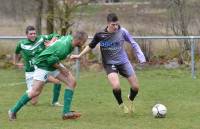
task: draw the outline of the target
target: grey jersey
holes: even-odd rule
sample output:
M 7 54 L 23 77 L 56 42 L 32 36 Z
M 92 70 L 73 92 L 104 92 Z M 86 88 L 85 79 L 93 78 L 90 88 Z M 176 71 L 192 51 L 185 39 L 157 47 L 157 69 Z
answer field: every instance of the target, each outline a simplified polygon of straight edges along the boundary
M 119 28 L 119 30 L 118 31 L 114 33 L 110 33 L 106 31 L 106 28 L 104 31 L 96 33 L 93 39 L 90 44 L 89 43 L 90 48 L 94 48 L 99 42 L 100 44 L 100 48 L 102 56 L 102 60 L 104 64 L 117 64 L 115 65 L 124 64 L 128 62 L 129 62 L 128 57 L 124 49 L 124 45 L 125 41 L 131 44 L 136 55 L 140 62 L 142 63 L 146 61 L 144 55 L 141 50 L 138 44 L 134 41 L 132 37 L 128 32 L 127 30 L 123 28 Z

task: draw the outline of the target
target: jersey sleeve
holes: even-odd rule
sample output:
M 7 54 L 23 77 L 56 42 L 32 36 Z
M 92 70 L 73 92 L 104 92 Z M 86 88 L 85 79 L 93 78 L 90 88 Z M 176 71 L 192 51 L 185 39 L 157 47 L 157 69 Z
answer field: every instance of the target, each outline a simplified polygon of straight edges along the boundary
M 46 40 L 50 40 L 55 37 L 59 38 L 60 36 L 60 35 L 56 33 L 51 33 L 53 34 L 45 35 L 41 35 L 41 37 L 42 37 Z
M 18 42 L 16 46 L 15 53 L 16 54 L 20 54 L 21 50 L 22 50 L 21 47 L 21 42 Z
M 140 47 L 136 41 L 134 40 L 132 35 L 124 28 L 122 28 L 123 34 L 125 41 L 126 41 L 131 44 L 132 47 L 134 51 L 135 56 L 136 56 L 140 63 L 142 63 L 146 62 L 145 56 L 144 55 Z
M 89 43 L 89 47 L 93 49 L 93 48 L 97 47 L 96 46 L 100 41 L 100 39 L 98 37 L 98 33 L 96 33 L 93 38 L 91 42 Z

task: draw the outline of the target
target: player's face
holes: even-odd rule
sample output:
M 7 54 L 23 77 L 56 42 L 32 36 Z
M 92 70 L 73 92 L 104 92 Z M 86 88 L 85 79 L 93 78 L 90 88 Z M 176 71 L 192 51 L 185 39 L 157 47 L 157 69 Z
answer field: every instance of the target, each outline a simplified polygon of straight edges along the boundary
M 28 39 L 32 41 L 35 41 L 36 37 L 36 31 L 34 30 L 30 30 L 32 31 L 28 31 L 27 36 Z
M 107 27 L 108 32 L 113 33 L 117 31 L 119 27 L 119 22 L 117 21 L 115 22 L 108 22 L 108 26 L 107 24 L 108 28 Z

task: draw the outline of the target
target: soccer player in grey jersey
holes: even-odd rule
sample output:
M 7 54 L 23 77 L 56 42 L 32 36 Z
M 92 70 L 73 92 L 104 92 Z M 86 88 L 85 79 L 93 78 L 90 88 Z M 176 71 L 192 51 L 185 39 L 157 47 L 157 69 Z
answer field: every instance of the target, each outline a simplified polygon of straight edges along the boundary
M 124 113 L 129 113 L 134 111 L 133 101 L 136 96 L 138 93 L 139 88 L 139 84 L 136 75 L 132 66 L 129 60 L 126 52 L 124 48 L 124 45 L 125 41 L 131 44 L 132 47 L 136 56 L 140 63 L 145 63 L 146 61 L 145 57 L 139 46 L 132 37 L 126 29 L 121 27 L 119 24 L 118 18 L 116 14 L 115 13 L 111 13 L 107 15 L 107 27 L 102 31 L 95 34 L 92 41 L 91 42 L 79 55 L 71 55 L 71 59 L 78 59 L 83 55 L 90 51 L 92 49 L 98 44 L 100 44 L 100 48 L 102 57 L 102 62 L 105 70 L 107 74 L 107 77 L 112 87 L 113 91 L 113 93 L 118 103 L 120 108 L 123 109 Z M 128 107 L 124 104 L 121 95 L 121 91 L 118 73 L 127 79 L 130 85 L 130 92 L 128 96 L 129 101 L 128 106 Z

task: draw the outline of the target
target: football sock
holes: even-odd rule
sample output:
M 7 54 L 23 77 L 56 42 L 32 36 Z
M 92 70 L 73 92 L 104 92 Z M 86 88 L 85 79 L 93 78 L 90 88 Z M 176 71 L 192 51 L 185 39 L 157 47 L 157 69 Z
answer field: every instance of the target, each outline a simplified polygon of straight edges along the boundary
M 53 97 L 52 104 L 53 104 L 58 101 L 60 93 L 61 88 L 61 84 L 54 84 L 53 91 Z
M 113 89 L 113 93 L 119 105 L 123 103 L 123 101 L 121 95 L 121 89 Z
M 13 108 L 11 108 L 11 111 L 15 113 L 16 113 L 30 100 L 32 99 L 27 95 L 29 94 L 25 92 L 17 102 Z
M 72 102 L 73 94 L 74 91 L 71 89 L 65 89 L 64 96 L 64 101 L 63 114 L 70 112 L 71 102 Z
M 129 98 L 132 102 L 138 93 L 138 91 L 136 91 L 131 88 L 130 87 L 130 91 Z

